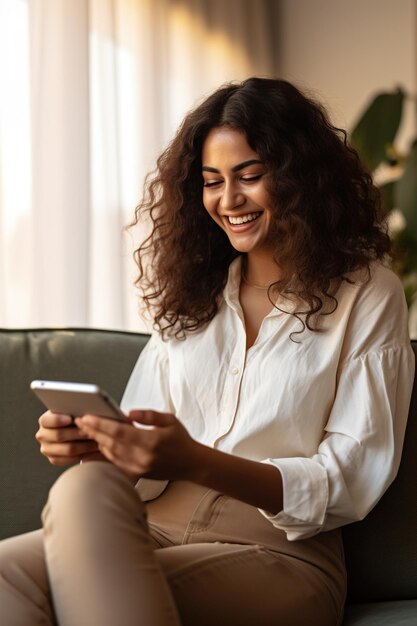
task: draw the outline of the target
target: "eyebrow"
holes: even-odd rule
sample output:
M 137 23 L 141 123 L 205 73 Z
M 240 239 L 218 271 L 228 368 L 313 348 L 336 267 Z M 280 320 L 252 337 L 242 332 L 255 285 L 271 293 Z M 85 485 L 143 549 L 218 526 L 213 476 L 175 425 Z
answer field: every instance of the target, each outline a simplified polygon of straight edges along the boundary
M 231 168 L 232 171 L 235 172 L 239 171 L 244 168 L 254 164 L 262 164 L 264 163 L 260 160 L 256 159 L 251 159 L 238 164 Z M 205 171 L 215 173 L 219 173 L 219 170 L 215 168 L 208 166 L 203 166 L 201 171 Z

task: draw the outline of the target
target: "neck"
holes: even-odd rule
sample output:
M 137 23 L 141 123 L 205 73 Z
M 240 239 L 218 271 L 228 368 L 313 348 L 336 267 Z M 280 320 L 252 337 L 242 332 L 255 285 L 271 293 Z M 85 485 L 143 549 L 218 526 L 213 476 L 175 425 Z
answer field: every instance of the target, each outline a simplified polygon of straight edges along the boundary
M 260 254 L 250 253 L 242 257 L 242 276 L 244 281 L 251 286 L 267 289 L 269 285 L 281 279 L 283 273 L 282 270 L 273 259 L 272 254 Z

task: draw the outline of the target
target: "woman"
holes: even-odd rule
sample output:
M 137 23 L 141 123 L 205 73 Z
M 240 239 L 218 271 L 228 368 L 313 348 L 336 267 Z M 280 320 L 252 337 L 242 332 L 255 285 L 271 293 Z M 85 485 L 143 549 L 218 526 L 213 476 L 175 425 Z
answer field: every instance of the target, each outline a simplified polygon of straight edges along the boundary
M 53 488 L 43 514 L 44 529 L 2 543 L 1 624 L 120 625 L 268 624 L 334 626 L 341 623 L 346 582 L 340 526 L 365 517 L 394 478 L 398 469 L 415 366 L 407 334 L 407 315 L 400 281 L 384 264 L 391 245 L 380 216 L 379 195 L 342 133 L 331 125 L 321 107 L 285 81 L 255 78 L 220 88 L 186 117 L 174 140 L 162 155 L 135 220 L 149 213 L 154 228 L 137 252 L 140 286 L 155 323 L 155 331 L 131 375 L 121 406 L 137 427 L 87 415 L 76 419 L 47 412 L 41 418 L 37 436 L 43 454 L 54 464 L 102 460 L 79 465 L 62 475 Z

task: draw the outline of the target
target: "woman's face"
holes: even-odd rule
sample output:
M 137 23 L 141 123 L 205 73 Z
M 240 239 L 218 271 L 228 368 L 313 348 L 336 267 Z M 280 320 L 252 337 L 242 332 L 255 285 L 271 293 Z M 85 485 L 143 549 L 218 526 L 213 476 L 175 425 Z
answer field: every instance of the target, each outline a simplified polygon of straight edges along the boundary
M 248 144 L 245 136 L 242 132 L 226 127 L 218 127 L 211 130 L 203 144 L 202 157 L 202 172 L 204 181 L 203 194 L 203 203 L 210 216 L 226 233 L 232 246 L 240 252 L 248 253 L 271 247 L 268 237 L 271 227 L 273 209 L 271 197 L 267 189 L 266 184 L 268 174 L 266 166 Z

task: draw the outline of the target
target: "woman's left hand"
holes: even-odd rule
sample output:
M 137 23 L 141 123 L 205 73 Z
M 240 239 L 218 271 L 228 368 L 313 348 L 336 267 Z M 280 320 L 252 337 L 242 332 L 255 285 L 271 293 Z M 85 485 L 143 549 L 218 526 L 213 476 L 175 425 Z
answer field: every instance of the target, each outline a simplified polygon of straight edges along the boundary
M 92 415 L 86 415 L 75 420 L 78 427 L 85 437 L 96 441 L 102 454 L 109 460 L 130 476 L 146 477 L 155 479 L 182 480 L 192 479 L 194 470 L 198 465 L 198 456 L 200 445 L 192 439 L 184 427 L 174 415 L 148 410 L 132 410 L 128 416 L 128 421 L 141 423 L 147 428 L 135 428 L 132 423 L 125 423 Z

